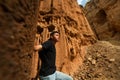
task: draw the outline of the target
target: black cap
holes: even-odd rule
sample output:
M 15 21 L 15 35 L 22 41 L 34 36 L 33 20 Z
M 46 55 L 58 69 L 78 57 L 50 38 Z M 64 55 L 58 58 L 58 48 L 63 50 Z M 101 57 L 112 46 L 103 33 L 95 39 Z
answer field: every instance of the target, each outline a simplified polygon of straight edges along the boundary
M 57 31 L 52 31 L 50 34 L 50 36 L 52 36 L 56 33 L 61 34 Z

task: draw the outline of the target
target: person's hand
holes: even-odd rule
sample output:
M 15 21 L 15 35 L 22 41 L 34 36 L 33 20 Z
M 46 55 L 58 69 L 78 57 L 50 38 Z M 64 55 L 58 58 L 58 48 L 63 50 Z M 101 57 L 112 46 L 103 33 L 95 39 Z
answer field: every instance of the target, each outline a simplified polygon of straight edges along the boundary
M 42 49 L 42 45 L 35 45 L 34 48 L 35 51 L 41 50 Z

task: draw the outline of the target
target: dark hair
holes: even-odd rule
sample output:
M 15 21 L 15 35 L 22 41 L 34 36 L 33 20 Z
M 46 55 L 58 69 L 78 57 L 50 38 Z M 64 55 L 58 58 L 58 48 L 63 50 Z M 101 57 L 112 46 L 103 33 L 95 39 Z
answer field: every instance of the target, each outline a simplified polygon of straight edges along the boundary
M 61 34 L 57 31 L 52 31 L 50 34 L 50 36 L 52 36 L 56 33 Z

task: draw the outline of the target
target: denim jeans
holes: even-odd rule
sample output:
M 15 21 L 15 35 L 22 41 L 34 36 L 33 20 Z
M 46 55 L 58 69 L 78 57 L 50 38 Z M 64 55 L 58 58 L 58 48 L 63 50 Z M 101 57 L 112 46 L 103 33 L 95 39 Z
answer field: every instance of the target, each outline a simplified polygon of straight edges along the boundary
M 50 75 L 43 77 L 44 76 L 40 76 L 40 80 L 72 80 L 74 79 L 70 76 L 61 72 L 57 71 L 56 72 Z

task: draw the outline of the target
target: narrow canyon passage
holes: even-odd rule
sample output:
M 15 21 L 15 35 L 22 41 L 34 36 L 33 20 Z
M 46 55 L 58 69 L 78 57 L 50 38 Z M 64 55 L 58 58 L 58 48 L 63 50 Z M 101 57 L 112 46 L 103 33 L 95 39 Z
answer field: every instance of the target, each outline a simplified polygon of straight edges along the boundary
M 119 13 L 114 13 L 115 11 L 119 11 L 119 0 L 111 0 L 108 5 L 104 6 L 104 8 L 99 6 L 102 2 L 103 4 L 103 0 L 92 0 L 83 8 L 82 6 L 78 5 L 77 0 L 11 0 L 13 1 L 5 0 L 0 0 L 0 36 L 1 34 L 0 41 L 0 76 L 0 80 L 37 80 L 36 77 L 38 73 L 41 62 L 40 61 L 38 53 L 34 51 L 34 45 L 41 44 L 49 38 L 50 32 L 56 30 L 60 32 L 60 41 L 56 45 L 56 49 L 57 53 L 56 58 L 56 62 L 57 70 L 61 71 L 70 75 L 74 77 L 74 80 L 119 80 L 120 76 L 119 72 L 120 70 L 120 61 L 119 57 L 120 53 L 120 44 L 119 39 L 120 41 L 119 22 Z M 110 14 L 112 8 L 113 12 Z M 105 41 L 99 41 L 103 39 Z M 92 8 L 89 6 L 93 6 Z

